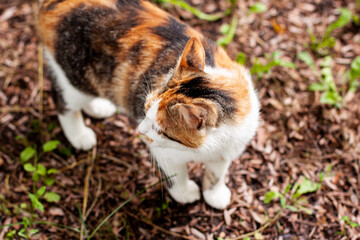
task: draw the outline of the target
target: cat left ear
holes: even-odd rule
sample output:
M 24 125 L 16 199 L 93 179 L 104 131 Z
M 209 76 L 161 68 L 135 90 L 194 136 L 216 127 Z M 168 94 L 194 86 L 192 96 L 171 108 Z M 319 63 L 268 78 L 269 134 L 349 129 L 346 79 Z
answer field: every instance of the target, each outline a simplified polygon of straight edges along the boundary
M 192 68 L 195 69 L 200 70 L 204 70 L 205 64 L 205 51 L 200 41 L 196 38 L 191 38 L 186 45 L 182 54 L 178 68 L 179 70 Z

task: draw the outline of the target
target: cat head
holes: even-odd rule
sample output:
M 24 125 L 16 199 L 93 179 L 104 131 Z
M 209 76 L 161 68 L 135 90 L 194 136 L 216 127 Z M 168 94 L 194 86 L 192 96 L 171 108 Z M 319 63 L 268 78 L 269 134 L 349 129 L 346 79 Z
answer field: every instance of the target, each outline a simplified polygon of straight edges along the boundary
M 176 148 L 198 148 L 203 144 L 208 134 L 222 122 L 231 122 L 234 118 L 238 110 L 236 96 L 232 94 L 231 87 L 228 83 L 237 81 L 238 75 L 222 71 L 214 71 L 210 74 L 205 72 L 205 51 L 200 41 L 195 38 L 191 38 L 187 43 L 172 76 L 163 87 L 156 90 L 148 95 L 145 105 L 146 117 L 140 124 L 138 128 L 139 132 L 144 135 L 147 142 L 154 146 Z

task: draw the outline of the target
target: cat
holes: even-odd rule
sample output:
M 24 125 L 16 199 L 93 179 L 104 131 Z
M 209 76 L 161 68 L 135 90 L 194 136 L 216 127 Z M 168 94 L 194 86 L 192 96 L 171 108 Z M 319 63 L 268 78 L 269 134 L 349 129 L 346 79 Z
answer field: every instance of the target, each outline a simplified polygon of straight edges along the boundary
M 190 160 L 206 164 L 202 187 L 204 200 L 213 208 L 224 209 L 231 202 L 231 191 L 226 185 L 225 179 L 230 163 L 243 152 L 246 145 L 255 134 L 259 120 L 259 102 L 247 69 L 231 60 L 224 50 L 198 32 L 149 2 L 141 0 L 45 0 L 39 14 L 37 28 L 39 37 L 44 43 L 45 53 L 53 84 L 54 98 L 57 108 L 59 121 L 65 135 L 71 144 L 78 149 L 87 150 L 96 145 L 96 137 L 93 131 L 84 124 L 81 110 L 93 117 L 100 118 L 109 117 L 118 110 L 129 115 L 139 123 L 138 132 L 142 135 L 159 167 L 168 176 L 172 176 L 167 188 L 171 196 L 179 203 L 191 203 L 201 198 L 200 189 L 194 181 L 188 178 L 187 164 Z

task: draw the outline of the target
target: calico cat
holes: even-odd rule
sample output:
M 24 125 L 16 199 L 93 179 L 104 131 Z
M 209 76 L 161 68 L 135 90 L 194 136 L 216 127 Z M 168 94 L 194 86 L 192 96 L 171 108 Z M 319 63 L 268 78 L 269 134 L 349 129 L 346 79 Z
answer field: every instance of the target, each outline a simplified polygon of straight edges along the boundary
M 259 117 L 259 105 L 248 70 L 229 59 L 224 50 L 192 28 L 179 21 L 147 1 L 139 0 L 45 0 L 40 12 L 38 22 L 38 33 L 45 46 L 45 56 L 51 72 L 59 122 L 66 137 L 75 148 L 87 150 L 96 145 L 96 137 L 93 131 L 84 124 L 81 111 L 93 117 L 101 118 L 110 116 L 118 109 L 139 121 L 138 131 L 143 136 L 159 166 L 167 176 L 175 175 L 168 186 L 169 193 L 179 203 L 190 203 L 201 198 L 198 185 L 188 177 L 187 162 L 196 161 L 204 163 L 206 167 L 203 183 L 203 195 L 206 202 L 214 208 L 223 209 L 230 203 L 231 193 L 225 182 L 225 176 L 231 161 L 239 156 L 255 133 Z

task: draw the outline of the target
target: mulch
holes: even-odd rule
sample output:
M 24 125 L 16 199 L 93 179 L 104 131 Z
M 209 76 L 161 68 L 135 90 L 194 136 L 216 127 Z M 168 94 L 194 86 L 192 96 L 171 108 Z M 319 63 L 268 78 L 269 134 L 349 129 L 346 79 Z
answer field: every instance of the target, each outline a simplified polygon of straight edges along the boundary
M 308 50 L 306 46 L 310 41 L 308 28 L 319 37 L 324 35 L 327 26 L 337 18 L 340 7 L 346 7 L 359 15 L 359 9 L 352 0 L 281 1 L 269 0 L 264 2 L 269 10 L 260 14 L 247 14 L 247 9 L 256 1 L 239 1 L 235 12 L 240 17 L 234 41 L 227 47 L 228 54 L 234 59 L 239 51 L 246 53 L 248 68 L 256 57 L 261 61 L 266 61 L 263 55 L 282 50 L 284 60 L 295 62 L 297 69 L 277 67 L 260 79 L 253 80 L 261 102 L 261 126 L 242 156 L 235 160 L 230 168 L 227 181 L 232 193 L 232 202 L 224 211 L 216 210 L 206 205 L 203 199 L 192 204 L 180 205 L 170 198 L 163 185 L 158 184 L 132 200 L 111 217 L 95 236 L 94 239 L 231 239 L 259 228 L 281 208 L 279 200 L 266 205 L 263 201 L 266 191 L 283 191 L 289 183 L 293 184 L 303 177 L 319 183 L 319 175 L 331 166 L 331 171 L 323 180 L 321 190 L 306 195 L 307 207 L 312 210 L 312 214 L 284 209 L 277 220 L 256 236 L 256 239 L 360 239 L 360 228 L 350 226 L 340 219 L 345 216 L 355 223 L 360 223 L 360 92 L 349 93 L 343 79 L 353 59 L 360 54 L 360 28 L 353 23 L 335 31 L 336 43 L 330 53 L 334 60 L 332 68 L 335 81 L 344 99 L 344 106 L 339 109 L 319 103 L 320 93 L 308 91 L 308 85 L 318 81 L 313 71 L 297 58 L 297 52 Z M 30 217 L 29 211 L 20 207 L 21 203 L 31 204 L 27 193 L 32 192 L 33 182 L 30 174 L 23 169 L 19 156 L 22 150 L 29 145 L 36 146 L 40 150 L 42 143 L 57 138 L 61 143 L 57 150 L 43 155 L 38 161 L 48 168 L 58 169 L 54 184 L 46 189 L 60 194 L 61 200 L 57 203 L 44 202 L 44 213 L 37 211 L 35 221 L 45 221 L 81 229 L 80 208 L 89 233 L 119 205 L 141 190 L 157 182 L 162 177 L 156 168 L 147 148 L 136 133 L 136 127 L 131 119 L 119 114 L 104 120 L 85 118 L 86 123 L 96 132 L 98 139 L 97 148 L 92 151 L 84 152 L 73 149 L 64 137 L 57 121 L 54 103 L 51 97 L 51 83 L 46 77 L 42 86 L 39 82 L 38 65 L 38 41 L 33 23 L 38 7 L 37 2 L 17 0 L 1 0 L 0 5 L 0 225 L 20 222 L 24 216 Z M 214 40 L 220 38 L 220 25 L 231 22 L 231 16 L 212 23 L 200 20 L 182 9 L 170 5 L 162 7 Z M 39 224 L 32 226 L 40 231 L 33 239 L 80 239 L 79 233 L 61 227 Z M 225 0 L 192 0 L 187 2 L 207 13 L 223 12 L 230 4 Z M 192 162 L 189 166 L 190 176 L 200 184 L 204 167 Z M 20 226 L 0 229 L 0 240 L 12 229 L 19 230 Z M 318 64 L 323 58 L 309 51 Z

